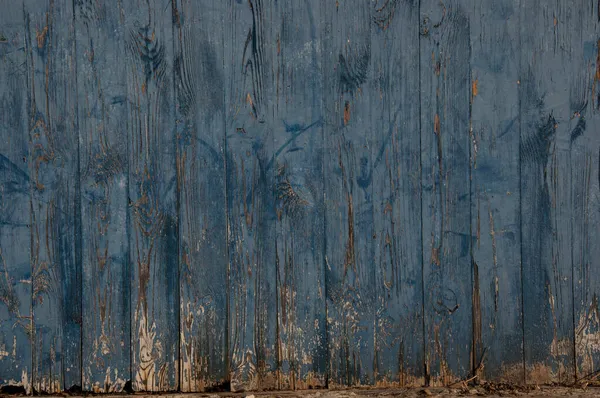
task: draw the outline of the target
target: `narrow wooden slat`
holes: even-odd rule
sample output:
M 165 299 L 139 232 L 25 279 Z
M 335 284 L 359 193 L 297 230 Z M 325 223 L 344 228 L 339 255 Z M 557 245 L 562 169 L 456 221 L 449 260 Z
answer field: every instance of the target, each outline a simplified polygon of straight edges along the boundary
M 324 27 L 323 47 L 324 111 L 324 141 L 326 156 L 324 160 L 326 261 L 326 281 L 329 357 L 329 386 L 351 386 L 372 384 L 374 380 L 374 333 L 377 299 L 374 257 L 376 239 L 373 212 L 373 147 L 378 147 L 378 135 L 373 128 L 375 107 L 370 103 L 378 92 L 373 76 L 375 72 L 372 59 L 371 38 L 373 6 L 369 1 L 354 2 L 324 2 L 322 15 Z
M 276 341 L 277 337 L 276 260 L 275 235 L 276 217 L 274 197 L 275 170 L 271 161 L 274 152 L 273 141 L 275 82 L 273 69 L 277 47 L 272 38 L 271 1 L 251 0 L 247 2 L 228 2 L 229 8 L 225 22 L 225 75 L 227 202 L 230 288 L 229 286 L 229 345 L 231 390 L 273 389 L 277 387 L 277 362 Z
M 0 391 L 17 388 L 23 392 L 31 393 L 31 345 L 32 341 L 30 239 L 30 177 L 28 165 L 29 149 L 27 106 L 28 81 L 27 61 L 25 47 L 25 23 L 21 1 L 4 8 L 0 16 L 0 108 L 0 292 Z
M 131 292 L 132 332 L 131 348 L 133 388 L 138 391 L 170 391 L 178 389 L 179 371 L 179 298 L 178 234 L 176 155 L 175 106 L 173 76 L 173 40 L 172 7 L 163 1 L 153 0 L 147 1 L 136 0 L 123 2 L 124 28 L 126 50 L 122 59 L 126 67 L 128 116 L 124 123 L 128 132 L 127 136 L 129 179 L 130 261 L 133 268 Z
M 78 123 L 79 129 L 81 180 L 83 296 L 82 364 L 83 390 L 97 392 L 120 392 L 131 378 L 130 349 L 131 326 L 130 301 L 131 276 L 130 271 L 127 212 L 128 208 L 127 111 L 127 92 L 125 63 L 122 59 L 125 49 L 125 32 L 123 28 L 122 9 L 120 3 L 86 1 L 75 2 L 76 36 Z
M 321 63 L 322 49 L 320 45 L 322 34 L 319 18 L 321 2 L 309 0 L 305 2 L 287 2 L 270 4 L 273 30 L 269 39 L 269 47 L 276 52 L 273 64 L 275 75 L 275 86 L 273 131 L 274 149 L 268 164 L 275 174 L 275 193 L 277 217 L 276 247 L 277 251 L 277 348 L 278 374 L 277 387 L 281 389 L 303 389 L 326 387 L 327 345 L 325 301 L 323 190 L 323 133 Z
M 35 1 L 27 0 L 24 5 L 28 84 L 29 171 L 31 180 L 31 254 L 34 330 L 32 383 L 35 391 L 53 393 L 81 385 L 81 231 L 78 156 L 77 112 L 75 74 L 73 6 L 70 1 L 62 0 Z
M 598 305 L 598 296 L 600 292 L 600 246 L 597 238 L 600 234 L 600 103 L 598 81 L 600 77 L 600 49 L 598 40 L 600 32 L 599 6 L 597 2 L 588 7 L 573 7 L 569 13 L 569 21 L 558 21 L 561 31 L 567 28 L 571 31 L 570 38 L 570 57 L 572 64 L 569 76 L 569 90 L 568 95 L 570 115 L 565 127 L 569 134 L 569 180 L 571 200 L 572 250 L 574 305 L 575 361 L 576 378 L 584 382 L 597 380 L 597 373 L 600 368 L 600 315 Z
M 524 381 L 522 344 L 523 340 L 521 274 L 521 241 L 519 171 L 519 147 L 520 135 L 518 91 L 519 67 L 518 58 L 513 55 L 518 53 L 519 23 L 519 0 L 487 0 L 473 3 L 468 10 L 470 16 L 471 72 L 470 88 L 471 92 L 471 226 L 473 237 L 473 341 L 472 364 L 482 380 L 501 381 L 520 383 Z
M 369 96 L 373 107 L 371 129 L 366 133 L 372 136 L 374 144 L 371 148 L 373 173 L 374 265 L 376 269 L 376 283 L 375 288 L 377 295 L 375 325 L 375 383 L 381 386 L 418 386 L 424 384 L 422 258 L 421 211 L 419 83 L 419 12 L 418 1 L 379 1 L 372 3 L 371 49 L 373 86 Z
M 471 370 L 472 311 L 470 199 L 469 161 L 470 151 L 470 97 L 471 93 L 470 74 L 470 22 L 466 7 L 470 2 L 460 1 L 440 2 L 436 0 L 421 0 L 421 28 L 420 53 L 421 75 L 421 121 L 423 230 L 425 345 L 426 382 L 434 385 L 451 383 L 469 375 Z
M 521 125 L 520 157 L 521 161 L 521 208 L 524 330 L 524 348 L 527 383 L 570 382 L 574 380 L 573 282 L 571 221 L 570 162 L 571 119 L 576 111 L 580 111 L 584 103 L 572 103 L 568 100 L 571 89 L 568 76 L 578 72 L 572 53 L 573 40 L 581 40 L 574 27 L 580 22 L 572 10 L 580 5 L 575 1 L 556 2 L 534 1 L 522 1 L 520 9 L 520 53 L 519 94 Z
M 181 322 L 181 390 L 185 392 L 225 389 L 229 380 L 227 356 L 227 289 L 228 283 L 227 260 L 227 232 L 225 198 L 224 114 L 224 95 L 225 85 L 223 69 L 224 35 L 224 20 L 227 10 L 227 2 L 180 0 L 173 3 L 175 55 L 174 74 L 176 91 L 177 139 L 178 144 L 177 163 L 180 227 L 180 278 L 181 296 L 180 300 Z

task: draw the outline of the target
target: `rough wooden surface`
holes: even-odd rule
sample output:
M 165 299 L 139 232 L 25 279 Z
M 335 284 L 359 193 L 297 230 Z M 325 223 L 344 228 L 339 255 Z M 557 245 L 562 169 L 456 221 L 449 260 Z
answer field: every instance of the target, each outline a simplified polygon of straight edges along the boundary
M 179 388 L 179 306 L 178 216 L 177 212 L 176 137 L 173 64 L 174 58 L 172 10 L 164 1 L 156 0 L 149 1 L 136 0 L 123 2 L 123 25 L 125 40 L 124 62 L 126 70 L 128 115 L 122 122 L 127 127 L 129 212 L 131 229 L 128 234 L 133 278 L 131 289 L 132 381 L 136 391 L 171 391 Z
M 179 193 L 180 239 L 179 251 L 181 296 L 180 301 L 180 321 L 181 391 L 197 391 L 224 386 L 228 379 L 227 328 L 227 237 L 225 203 L 225 118 L 224 97 L 225 83 L 223 69 L 225 2 L 186 0 L 174 2 L 173 14 L 175 50 L 176 129 L 177 149 L 177 189 Z
M 82 1 L 75 4 L 77 71 L 77 91 L 79 130 L 82 228 L 83 306 L 82 360 L 83 372 L 82 388 L 87 391 L 102 392 L 119 392 L 123 390 L 125 382 L 131 379 L 130 348 L 130 287 L 131 269 L 129 259 L 128 189 L 127 130 L 123 122 L 127 117 L 127 89 L 125 64 L 118 61 L 125 49 L 125 31 L 122 26 L 122 8 L 120 2 L 113 7 L 106 4 L 89 1 Z
M 225 54 L 224 71 L 225 81 L 227 204 L 228 230 L 229 260 L 229 347 L 231 388 L 235 390 L 272 389 L 277 386 L 277 270 L 275 189 L 274 146 L 274 127 L 282 124 L 276 117 L 276 67 L 277 45 L 273 34 L 278 22 L 270 20 L 275 11 L 270 2 L 262 0 L 253 0 L 246 2 L 230 1 L 225 18 Z
M 521 5 L 519 101 L 521 125 L 520 163 L 521 167 L 521 205 L 524 341 L 526 376 L 527 382 L 569 382 L 575 379 L 574 354 L 572 235 L 571 208 L 573 197 L 570 192 L 571 162 L 569 151 L 572 139 L 577 137 L 580 133 L 573 134 L 573 129 L 581 119 L 578 115 L 585 106 L 584 90 L 578 91 L 571 87 L 568 76 L 585 72 L 571 69 L 580 62 L 572 53 L 573 42 L 583 45 L 574 25 L 584 22 L 577 17 L 576 2 L 549 3 L 541 1 L 523 1 Z M 540 29 L 529 29 L 532 24 Z M 586 127 L 580 125 L 581 133 Z
M 11 7 L 0 13 L 0 118 L 0 286 L 0 385 L 15 385 L 26 386 L 29 393 L 32 373 L 32 351 L 33 325 L 31 313 L 32 300 L 31 281 L 31 218 L 29 156 L 28 87 L 28 71 L 26 50 L 25 21 L 22 7 Z
M 454 1 L 443 3 L 432 0 L 422 0 L 421 5 L 421 49 L 420 53 L 421 87 L 421 148 L 423 213 L 422 217 L 425 351 L 426 383 L 444 385 L 469 376 L 471 371 L 472 329 L 472 261 L 471 252 L 472 236 L 470 218 L 470 119 L 471 115 L 470 22 L 466 1 Z
M 523 0 L 358 0 L 354 1 L 181 0 L 0 0 L 0 392 L 56 393 L 67 389 L 97 392 L 303 389 L 374 385 L 387 387 L 448 385 L 467 379 L 515 383 L 592 382 L 600 364 L 599 190 L 600 11 L 598 2 Z
M 25 46 L 28 77 L 27 105 L 30 189 L 31 256 L 33 325 L 33 355 L 32 386 L 35 391 L 56 393 L 81 383 L 81 264 L 80 237 L 81 231 L 79 177 L 79 153 L 76 121 L 77 110 L 74 48 L 73 5 L 63 1 L 39 1 L 27 0 L 22 4 L 25 22 Z
M 473 330 L 472 365 L 476 374 L 485 379 L 496 381 L 523 382 L 522 349 L 523 335 L 521 289 L 521 247 L 519 153 L 520 127 L 518 93 L 519 68 L 518 57 L 512 56 L 518 51 L 519 35 L 519 0 L 477 1 L 469 8 L 471 41 L 471 121 L 469 129 L 471 140 L 471 224 L 473 263 Z

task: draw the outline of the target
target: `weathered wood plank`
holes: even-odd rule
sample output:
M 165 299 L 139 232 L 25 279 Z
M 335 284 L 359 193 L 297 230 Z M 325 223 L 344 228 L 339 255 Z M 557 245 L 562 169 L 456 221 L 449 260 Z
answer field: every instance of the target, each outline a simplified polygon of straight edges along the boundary
M 272 40 L 271 3 L 260 0 L 251 0 L 247 2 L 230 2 L 225 24 L 225 75 L 227 179 L 227 200 L 230 278 L 229 299 L 229 345 L 231 390 L 272 389 L 277 387 L 277 362 L 276 341 L 277 337 L 276 262 L 275 169 L 270 161 L 274 153 L 273 142 L 274 104 L 275 92 L 274 65 L 277 48 L 276 42 Z
M 29 139 L 27 110 L 28 76 L 25 46 L 25 22 L 21 1 L 13 6 L 5 7 L 0 15 L 0 97 L 0 308 L 0 389 L 14 388 L 8 385 L 18 386 L 27 393 L 31 392 L 31 376 L 32 364 L 31 360 L 32 326 L 31 310 L 32 300 L 31 290 L 30 233 L 30 180 L 28 166 L 29 150 L 28 145 Z
M 419 12 L 418 1 L 379 1 L 372 3 L 372 41 L 371 48 L 373 88 L 370 92 L 370 100 L 373 107 L 372 130 L 366 133 L 372 135 L 373 204 L 376 280 L 375 288 L 377 293 L 375 335 L 375 383 L 382 386 L 401 386 L 420 385 L 424 384 L 422 258 L 421 210 L 419 83 Z
M 125 52 L 125 34 L 120 3 L 102 2 L 83 0 L 75 2 L 76 34 L 78 122 L 79 129 L 81 180 L 83 296 L 82 365 L 84 390 L 96 392 L 120 392 L 131 378 L 130 349 L 131 326 L 130 303 L 131 276 L 130 271 L 127 212 L 128 208 L 128 184 L 127 117 L 127 92 L 125 63 L 121 58 Z
M 574 304 L 575 361 L 577 379 L 583 381 L 594 380 L 594 373 L 600 369 L 600 314 L 598 304 L 598 298 L 600 294 L 600 278 L 598 271 L 600 264 L 600 246 L 597 241 L 600 233 L 600 102 L 598 81 L 600 77 L 600 44 L 598 40 L 600 32 L 599 5 L 596 1 L 591 7 L 574 7 L 571 12 L 571 21 L 568 26 L 559 20 L 560 28 L 572 30 L 570 56 L 574 64 L 569 75 L 569 99 L 571 115 L 568 124 L 570 152 L 570 180 L 572 239 L 572 253 Z
M 172 7 L 163 1 L 156 0 L 123 2 L 124 32 L 126 39 L 126 65 L 128 118 L 123 122 L 128 128 L 129 216 L 131 227 L 129 235 L 130 255 L 133 271 L 131 299 L 132 323 L 132 367 L 133 389 L 140 391 L 175 391 L 179 385 L 179 298 L 178 232 L 176 157 L 175 104 L 173 77 L 173 38 Z
M 326 263 L 326 285 L 329 357 L 329 386 L 368 385 L 374 382 L 374 329 L 377 300 L 374 257 L 375 241 L 373 210 L 373 169 L 372 148 L 378 146 L 378 136 L 373 130 L 374 110 L 371 101 L 378 91 L 374 80 L 371 47 L 372 14 L 374 9 L 370 1 L 358 2 L 324 2 L 322 15 L 324 27 L 323 51 L 324 97 L 324 143 L 327 156 L 324 160 Z
M 321 26 L 319 22 L 320 0 L 301 2 L 270 3 L 273 32 L 269 38 L 270 48 L 277 50 L 274 65 L 276 91 L 273 126 L 274 151 L 268 163 L 275 173 L 275 193 L 277 217 L 276 245 L 277 249 L 277 348 L 278 374 L 277 387 L 281 389 L 301 389 L 326 387 L 327 345 L 325 299 L 323 184 L 323 136 L 321 60 Z
M 34 329 L 32 384 L 37 392 L 58 392 L 81 384 L 81 255 L 80 232 L 81 228 L 79 186 L 77 118 L 75 74 L 73 4 L 67 1 L 41 1 L 26 0 L 24 4 L 28 77 L 28 92 L 29 170 L 31 181 L 31 252 Z
M 180 227 L 180 254 L 181 368 L 181 390 L 185 392 L 210 390 L 226 388 L 229 379 L 227 356 L 227 288 L 228 284 L 227 233 L 225 199 L 225 162 L 224 149 L 225 129 L 224 96 L 225 84 L 223 72 L 224 40 L 224 20 L 227 10 L 227 2 L 180 0 L 173 3 L 175 31 L 175 75 L 178 149 L 177 163 Z
M 421 77 L 421 143 L 423 216 L 422 221 L 424 272 L 425 356 L 426 382 L 432 384 L 447 384 L 467 376 L 471 372 L 472 314 L 470 202 L 470 187 L 469 172 L 470 140 L 470 23 L 465 1 L 440 2 L 436 0 L 421 0 L 421 30 L 420 53 Z
M 474 239 L 472 248 L 473 256 L 473 340 L 472 363 L 479 378 L 487 380 L 523 383 L 523 336 L 522 313 L 520 201 L 519 172 L 519 149 L 520 135 L 518 89 L 519 70 L 518 58 L 513 55 L 518 53 L 519 23 L 519 0 L 485 0 L 473 3 L 470 8 L 471 76 L 471 228 Z
M 580 6 L 578 1 L 570 1 L 550 3 L 544 1 L 522 1 L 520 9 L 520 55 L 519 94 L 521 125 L 520 159 L 521 163 L 521 209 L 524 333 L 524 349 L 527 383 L 569 382 L 574 379 L 574 348 L 572 279 L 571 210 L 569 151 L 571 130 L 569 126 L 574 112 L 581 109 L 582 104 L 572 104 L 566 99 L 570 91 L 568 76 L 575 73 L 572 55 L 572 39 L 582 39 L 575 34 L 574 26 L 580 22 L 571 10 Z

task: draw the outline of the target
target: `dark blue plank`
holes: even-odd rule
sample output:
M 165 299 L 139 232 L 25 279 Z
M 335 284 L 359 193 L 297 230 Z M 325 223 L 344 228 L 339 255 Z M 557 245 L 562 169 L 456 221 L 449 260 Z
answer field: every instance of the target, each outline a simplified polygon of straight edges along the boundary
M 469 128 L 471 84 L 470 77 L 470 23 L 466 1 L 453 1 L 441 3 L 436 0 L 421 0 L 421 29 L 420 51 L 421 79 L 421 147 L 423 206 L 422 224 L 424 273 L 425 354 L 426 382 L 433 385 L 450 383 L 468 376 L 471 371 L 472 315 L 471 253 L 470 198 L 470 144 Z
M 377 108 L 371 102 L 379 93 L 372 75 L 376 71 L 372 62 L 371 31 L 376 27 L 371 17 L 375 10 L 368 1 L 360 2 L 324 2 L 322 16 L 323 29 L 324 129 L 324 143 L 326 156 L 324 160 L 326 261 L 326 285 L 329 357 L 329 386 L 368 385 L 373 383 L 375 375 L 374 346 L 375 320 L 378 294 L 376 290 L 375 247 L 373 184 L 373 147 L 379 147 L 378 136 L 373 127 Z
M 4 9 L 0 15 L 0 106 L 0 283 L 0 388 L 6 388 L 10 385 L 19 386 L 27 392 L 31 393 L 31 341 L 32 321 L 31 314 L 30 211 L 30 180 L 28 166 L 27 80 L 28 76 L 26 63 L 25 40 L 25 30 L 22 3 L 18 2 Z
M 375 288 L 377 295 L 375 326 L 375 382 L 381 386 L 409 386 L 422 385 L 424 381 L 422 259 L 421 212 L 419 84 L 419 15 L 418 1 L 379 1 L 372 4 L 372 38 L 371 49 L 373 88 L 369 96 L 373 109 L 372 129 L 368 132 L 373 138 L 372 155 L 373 181 L 373 204 L 376 280 Z
M 277 388 L 277 356 L 276 345 L 277 335 L 276 262 L 275 169 L 272 160 L 275 151 L 273 145 L 276 85 L 274 76 L 276 45 L 270 30 L 275 27 L 270 20 L 270 1 L 253 0 L 246 2 L 228 2 L 229 8 L 225 21 L 225 75 L 227 200 L 229 259 L 229 345 L 231 390 L 268 389 Z
M 225 198 L 225 187 L 224 124 L 225 120 L 224 97 L 225 83 L 223 73 L 224 31 L 223 21 L 227 10 L 227 2 L 180 0 L 174 3 L 175 82 L 177 117 L 177 139 L 178 145 L 177 160 L 180 230 L 181 343 L 181 390 L 185 392 L 226 388 L 229 378 L 227 364 L 227 232 Z
M 275 73 L 276 97 L 273 98 L 275 109 L 273 124 L 274 151 L 269 162 L 275 173 L 277 272 L 277 331 L 278 389 L 301 389 L 325 387 L 327 358 L 324 261 L 323 152 L 323 134 L 321 60 L 320 40 L 323 34 L 319 19 L 321 5 L 319 0 L 269 4 L 268 10 L 273 28 L 268 39 L 270 51 L 277 51 L 273 54 Z
M 544 1 L 522 1 L 520 9 L 520 53 L 519 94 L 521 125 L 520 159 L 521 165 L 521 210 L 524 330 L 524 349 L 527 383 L 572 382 L 575 376 L 574 361 L 572 236 L 570 178 L 570 155 L 571 119 L 576 111 L 580 111 L 584 103 L 571 102 L 567 99 L 571 89 L 568 76 L 577 72 L 577 61 L 571 54 L 573 42 L 581 40 L 574 27 L 581 22 L 571 10 L 580 6 L 578 1 L 549 3 Z
M 34 331 L 32 384 L 37 392 L 55 392 L 81 385 L 81 267 L 78 138 L 76 122 L 77 106 L 75 95 L 76 89 L 74 47 L 73 4 L 69 1 L 39 1 L 27 0 L 24 4 L 28 81 L 28 94 L 29 170 L 31 181 L 31 252 Z
M 132 266 L 131 304 L 132 318 L 132 368 L 133 388 L 138 391 L 171 391 L 179 388 L 179 297 L 178 234 L 176 157 L 175 105 L 173 75 L 173 38 L 172 7 L 166 2 L 158 0 L 122 2 L 123 27 L 126 43 L 126 50 L 122 59 L 126 69 L 128 117 L 122 123 L 127 129 L 129 191 L 130 259 Z
M 129 308 L 131 277 L 130 272 L 127 213 L 128 203 L 127 133 L 125 122 L 127 118 L 127 92 L 125 63 L 120 61 L 125 49 L 125 32 L 122 25 L 120 8 L 109 2 L 85 1 L 75 2 L 76 35 L 78 123 L 79 129 L 81 180 L 83 296 L 82 365 L 84 390 L 96 392 L 121 392 L 127 380 L 131 380 L 130 349 L 131 318 Z
M 519 22 L 519 0 L 487 0 L 474 3 L 470 9 L 471 57 L 471 225 L 473 237 L 473 339 L 474 347 L 472 363 L 480 380 L 503 381 L 517 383 L 523 383 L 523 343 L 521 279 L 521 249 L 519 167 L 519 147 L 520 135 L 518 92 L 518 58 L 512 55 L 518 52 Z
M 570 160 L 569 158 L 571 204 L 573 280 L 574 302 L 575 364 L 576 378 L 584 382 L 596 381 L 600 363 L 600 314 L 598 306 L 598 296 L 600 292 L 600 246 L 597 239 L 600 234 L 600 133 L 599 93 L 598 80 L 600 78 L 600 48 L 598 40 L 600 29 L 598 17 L 600 3 L 595 2 L 591 7 L 575 7 L 570 15 L 569 29 L 572 33 L 570 39 L 570 54 L 572 65 L 569 75 L 569 88 L 568 99 L 573 112 L 566 126 L 569 136 Z

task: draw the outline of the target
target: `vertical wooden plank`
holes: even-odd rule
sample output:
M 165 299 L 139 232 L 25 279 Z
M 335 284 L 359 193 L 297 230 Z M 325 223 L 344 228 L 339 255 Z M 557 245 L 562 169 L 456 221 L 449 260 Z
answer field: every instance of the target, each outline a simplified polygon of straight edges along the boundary
M 463 1 L 440 2 L 436 0 L 421 0 L 421 29 L 420 52 L 421 74 L 421 113 L 423 229 L 425 349 L 426 382 L 433 384 L 447 384 L 467 376 L 471 371 L 470 356 L 472 329 L 472 310 L 470 204 L 469 160 L 470 140 L 470 21 Z
M 35 326 L 32 381 L 35 391 L 52 393 L 81 386 L 81 267 L 79 173 L 78 137 L 76 123 L 75 77 L 73 5 L 70 1 L 28 1 L 24 3 L 28 76 L 28 123 L 30 151 L 29 170 L 31 181 L 31 245 L 33 312 Z
M 520 136 L 518 90 L 519 69 L 518 58 L 513 55 L 518 53 L 519 23 L 519 0 L 487 0 L 473 3 L 470 8 L 471 74 L 471 227 L 473 234 L 473 339 L 472 364 L 479 379 L 523 383 L 523 347 L 521 265 L 521 250 L 519 169 L 519 146 Z
M 132 314 L 132 365 L 133 389 L 140 391 L 170 391 L 178 389 L 179 371 L 179 287 L 176 152 L 173 71 L 173 40 L 172 7 L 163 1 L 156 0 L 123 2 L 124 25 L 126 40 L 126 65 L 128 116 L 126 123 L 128 134 L 129 179 L 130 259 L 133 269 L 131 308 Z
M 569 103 L 571 114 L 568 123 L 570 154 L 570 188 L 571 202 L 573 286 L 574 294 L 574 322 L 576 365 L 576 378 L 582 381 L 595 381 L 600 364 L 600 316 L 598 304 L 598 297 L 600 293 L 600 277 L 597 272 L 600 264 L 600 247 L 596 238 L 600 235 L 600 127 L 600 88 L 597 83 L 600 78 L 599 6 L 597 2 L 588 7 L 574 7 L 570 10 L 572 21 L 567 25 L 559 21 L 561 29 L 568 29 L 572 31 L 570 56 L 573 63 L 569 77 Z
M 269 164 L 275 174 L 275 193 L 277 217 L 277 335 L 278 389 L 300 389 L 326 387 L 327 344 L 325 303 L 323 189 L 323 136 L 321 58 L 320 2 L 311 0 L 303 2 L 285 2 L 272 5 L 273 32 L 269 40 L 270 46 L 276 49 L 276 58 L 273 66 L 275 73 L 275 96 L 273 128 L 274 149 Z
M 173 3 L 175 54 L 176 123 L 178 148 L 177 157 L 177 170 L 180 217 L 180 276 L 181 296 L 180 300 L 181 322 L 181 390 L 185 392 L 221 389 L 226 388 L 229 378 L 227 365 L 227 240 L 225 198 L 224 113 L 224 96 L 225 84 L 223 72 L 224 32 L 224 20 L 227 9 L 227 2 L 180 0 Z
M 372 17 L 373 7 L 369 1 L 355 2 L 325 2 L 323 6 L 324 42 L 323 46 L 324 102 L 325 129 L 324 136 L 325 152 L 329 154 L 324 160 L 327 309 L 329 348 L 329 386 L 350 385 L 368 385 L 374 382 L 374 329 L 377 298 L 374 261 L 375 239 L 373 212 L 373 170 L 372 147 L 377 146 L 378 135 L 373 131 L 374 111 L 371 101 L 377 89 L 374 83 L 371 44 Z
M 276 43 L 272 40 L 271 3 L 260 0 L 251 0 L 247 2 L 230 2 L 226 22 L 225 42 L 226 148 L 228 233 L 230 278 L 229 299 L 229 344 L 231 389 L 235 391 L 241 390 L 272 389 L 277 387 L 277 362 L 276 341 L 277 337 L 276 262 L 275 235 L 276 218 L 274 196 L 275 170 L 271 161 L 273 154 L 273 135 L 275 86 L 273 65 L 277 48 Z
M 75 1 L 77 74 L 77 92 L 81 174 L 83 298 L 83 312 L 82 354 L 83 360 L 83 390 L 97 392 L 120 392 L 131 378 L 130 353 L 131 318 L 130 313 L 130 271 L 127 215 L 128 195 L 127 131 L 125 122 L 127 118 L 127 93 L 125 64 L 121 58 L 126 50 L 121 7 L 120 3 Z
M 373 109 L 372 130 L 366 133 L 372 136 L 373 205 L 376 282 L 375 288 L 377 293 L 375 328 L 375 382 L 382 386 L 399 386 L 420 385 L 424 384 L 422 258 L 421 209 L 419 86 L 419 1 L 380 1 L 372 2 L 372 42 L 371 47 L 373 88 L 370 92 L 370 99 Z
M 530 383 L 569 382 L 575 378 L 572 280 L 571 210 L 569 149 L 571 130 L 569 126 L 574 112 L 568 99 L 570 89 L 568 76 L 577 72 L 573 67 L 571 38 L 581 40 L 573 29 L 579 22 L 571 10 L 580 6 L 578 1 L 559 2 L 523 1 L 520 8 L 521 40 L 519 94 L 521 121 L 521 210 L 524 324 L 524 350 L 526 370 L 526 381 Z
M 21 1 L 5 6 L 0 16 L 0 98 L 0 142 L 2 143 L 0 151 L 0 392 L 18 391 L 31 393 L 31 345 L 32 341 L 30 239 L 30 190 L 27 108 L 28 78 L 25 39 L 26 35 Z

